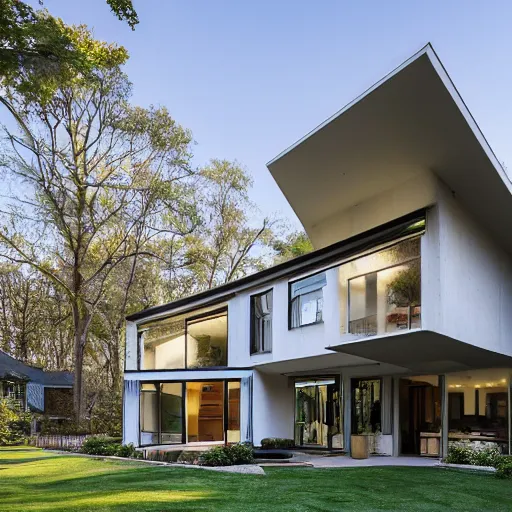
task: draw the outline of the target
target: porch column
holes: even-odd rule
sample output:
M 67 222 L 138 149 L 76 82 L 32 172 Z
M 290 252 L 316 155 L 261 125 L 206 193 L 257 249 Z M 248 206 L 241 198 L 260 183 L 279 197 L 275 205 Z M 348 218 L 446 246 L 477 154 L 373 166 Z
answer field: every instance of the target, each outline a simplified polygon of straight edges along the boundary
M 351 380 L 349 376 L 342 374 L 342 389 L 343 411 L 343 415 L 344 423 L 343 427 L 344 435 L 344 448 L 346 453 L 350 453 L 351 420 L 351 397 L 352 393 L 351 386 Z
M 442 459 L 448 455 L 448 445 L 449 441 L 448 436 L 449 429 L 448 414 L 448 392 L 446 384 L 446 375 L 439 375 L 439 382 L 441 393 L 441 451 L 440 455 Z
M 396 457 L 400 455 L 400 446 L 401 442 L 400 435 L 400 407 L 399 409 L 400 402 L 399 398 L 400 386 L 400 377 L 393 377 L 392 381 L 393 385 L 392 387 L 393 398 L 392 402 L 393 412 L 392 410 L 393 418 L 392 424 L 393 432 L 393 456 Z
M 240 423 L 240 438 L 241 442 L 253 443 L 253 376 L 249 376 L 241 379 L 240 416 L 241 414 Z
M 135 447 L 139 447 L 140 427 L 140 381 L 136 380 L 125 380 L 124 385 L 123 408 L 123 444 L 133 443 Z

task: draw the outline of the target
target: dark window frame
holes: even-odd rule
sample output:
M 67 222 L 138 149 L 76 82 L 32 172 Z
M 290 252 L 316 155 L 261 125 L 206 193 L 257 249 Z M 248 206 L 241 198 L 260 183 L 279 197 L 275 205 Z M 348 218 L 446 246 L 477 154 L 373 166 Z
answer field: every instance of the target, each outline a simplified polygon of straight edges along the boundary
M 214 310 L 186 317 L 184 320 L 185 325 L 184 330 L 184 368 L 175 368 L 169 369 L 165 368 L 155 369 L 142 369 L 141 364 L 144 348 L 143 346 L 142 331 L 137 332 L 137 371 L 182 371 L 212 369 L 224 369 L 228 368 L 229 346 L 229 315 L 227 305 Z M 189 368 L 188 363 L 188 324 L 205 318 L 222 316 L 226 315 L 226 365 L 221 366 L 203 367 L 197 367 Z M 174 316 L 170 316 L 168 317 L 164 317 L 158 320 L 170 319 Z
M 297 283 L 314 276 L 321 274 L 325 274 L 327 279 L 327 272 L 330 268 L 328 269 L 323 269 L 292 281 L 289 281 L 288 286 L 288 330 L 298 329 L 310 326 L 324 323 L 323 316 L 323 304 L 322 307 L 322 318 L 313 322 L 296 326 L 292 326 L 292 286 Z M 323 299 L 323 290 L 327 284 L 327 283 L 321 287 L 322 293 L 322 301 Z M 297 299 L 302 295 L 300 295 L 295 298 Z
M 222 441 L 226 446 L 227 442 L 227 432 L 228 420 L 227 416 L 228 410 L 228 382 L 236 382 L 240 383 L 240 390 L 242 378 L 213 379 L 195 378 L 197 379 L 177 380 L 162 380 L 140 381 L 139 396 L 139 428 L 138 437 L 139 447 L 164 446 L 161 442 L 161 385 L 175 383 L 182 385 L 182 438 L 180 443 L 166 443 L 165 446 L 171 446 L 181 444 L 199 445 L 202 443 L 188 443 L 186 426 L 187 422 L 186 397 L 186 386 L 188 382 L 224 382 L 223 389 L 224 393 L 223 402 L 223 432 L 224 440 Z M 158 443 L 142 444 L 142 419 L 141 415 L 142 389 L 142 384 L 152 384 L 156 387 L 157 403 L 158 405 L 157 418 L 158 431 L 150 433 L 157 433 Z M 240 399 L 239 410 L 240 418 L 242 414 L 241 407 L 242 404 Z
M 264 354 L 268 353 L 272 353 L 273 323 L 273 287 L 260 293 L 256 294 L 250 296 L 250 355 Z M 272 325 L 271 335 L 270 339 L 269 348 L 265 349 L 265 344 L 264 331 L 262 328 L 262 350 L 256 349 L 255 328 L 255 299 L 259 298 L 270 293 L 272 294 L 272 310 L 270 314 Z

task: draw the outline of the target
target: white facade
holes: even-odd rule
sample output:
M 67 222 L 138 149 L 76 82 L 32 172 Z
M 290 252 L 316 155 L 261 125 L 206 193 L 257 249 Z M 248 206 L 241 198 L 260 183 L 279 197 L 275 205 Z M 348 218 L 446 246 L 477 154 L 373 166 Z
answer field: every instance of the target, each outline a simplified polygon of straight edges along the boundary
M 400 168 L 388 182 L 380 176 L 374 181 L 372 172 L 387 173 L 386 169 L 368 169 L 367 186 L 359 174 L 348 182 L 354 193 L 338 203 L 326 197 L 322 219 L 315 213 L 314 204 L 325 198 L 311 196 L 311 204 L 299 207 L 299 215 L 318 251 L 296 261 L 187 300 L 131 316 L 127 324 L 124 417 L 124 442 L 156 445 L 189 443 L 249 441 L 257 445 L 267 437 L 293 439 L 298 446 L 350 450 L 350 436 L 365 433 L 372 437 L 374 451 L 385 454 L 413 453 L 440 457 L 452 442 L 473 442 L 475 437 L 510 451 L 510 376 L 512 372 L 512 265 L 510 232 L 495 231 L 508 222 L 499 218 L 490 228 L 488 210 L 505 206 L 512 212 L 512 187 L 494 177 L 486 198 L 493 206 L 477 205 L 468 184 L 448 183 L 456 175 L 449 170 L 467 163 L 452 158 L 442 170 L 423 165 L 433 155 L 438 159 L 447 153 L 410 139 L 401 152 L 386 155 Z M 171 337 L 169 327 L 160 327 L 166 346 L 153 335 L 153 356 L 164 349 L 174 351 L 182 336 L 187 344 L 188 320 L 199 313 L 206 316 L 222 307 L 227 311 L 227 358 L 220 368 L 175 368 L 144 368 L 151 360 L 143 333 L 149 322 L 169 318 L 183 323 L 184 331 Z M 293 328 L 292 283 L 325 272 L 325 282 L 307 307 L 315 303 L 317 323 Z M 340 123 L 334 118 L 300 143 L 268 165 L 281 186 L 299 201 L 298 183 L 288 184 L 285 166 L 298 165 L 293 156 L 313 147 L 319 137 L 332 138 Z M 256 316 L 252 297 L 272 291 L 270 348 L 262 353 L 251 353 L 251 340 L 263 334 L 253 328 Z M 413 272 L 419 263 L 422 296 L 404 305 L 389 291 Z M 398 85 L 427 58 L 434 72 L 441 73 L 429 47 L 389 79 Z M 143 439 L 140 400 L 141 393 L 148 392 L 145 407 L 160 407 L 160 427 L 152 420 L 154 430 Z M 477 136 L 459 148 L 459 153 L 490 154 Z M 407 218 L 423 218 L 426 224 L 411 223 L 411 230 L 388 235 Z M 182 383 L 182 395 L 165 395 L 164 383 Z M 215 348 L 207 333 L 193 339 L 195 344 L 206 343 L 210 354 Z M 333 155 L 326 162 L 326 180 L 332 182 Z M 174 437 L 163 431 L 164 415 L 172 416 L 166 429 L 176 429 Z M 380 251 L 389 251 L 389 263 L 378 263 Z M 208 415 L 207 403 L 218 409 L 218 416 Z M 198 382 L 200 405 L 191 397 Z M 322 160 L 318 153 L 318 180 L 322 179 Z M 199 413 L 199 432 L 191 434 Z M 461 136 L 453 135 L 455 144 L 467 141 Z M 419 238 L 419 253 L 410 252 Z M 389 83 L 378 85 L 390 95 Z M 193 347 L 194 360 L 201 349 Z M 334 211 L 325 216 L 329 203 Z M 164 400 L 174 403 L 165 410 Z M 399 160 L 405 154 L 408 167 Z M 413 415 L 411 403 L 420 411 Z M 372 182 L 380 185 L 372 192 Z

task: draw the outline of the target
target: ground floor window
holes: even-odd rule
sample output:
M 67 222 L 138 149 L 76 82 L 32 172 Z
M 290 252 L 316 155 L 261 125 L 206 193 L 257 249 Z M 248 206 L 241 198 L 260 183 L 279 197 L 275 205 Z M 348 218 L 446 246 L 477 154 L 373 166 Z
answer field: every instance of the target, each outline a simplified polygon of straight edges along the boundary
M 446 376 L 448 396 L 448 443 L 461 442 L 475 448 L 498 446 L 503 453 L 508 453 L 509 435 L 509 370 L 499 369 L 488 369 L 453 373 Z
M 295 413 L 295 443 L 299 446 L 312 446 L 339 449 L 343 448 L 342 416 L 340 384 L 338 379 L 326 379 L 324 380 L 312 380 L 296 381 L 295 386 L 295 398 L 296 402 Z
M 140 445 L 161 444 L 175 444 L 205 442 L 238 442 L 240 438 L 240 381 L 216 380 L 218 381 L 200 381 L 147 383 L 141 384 L 140 411 Z

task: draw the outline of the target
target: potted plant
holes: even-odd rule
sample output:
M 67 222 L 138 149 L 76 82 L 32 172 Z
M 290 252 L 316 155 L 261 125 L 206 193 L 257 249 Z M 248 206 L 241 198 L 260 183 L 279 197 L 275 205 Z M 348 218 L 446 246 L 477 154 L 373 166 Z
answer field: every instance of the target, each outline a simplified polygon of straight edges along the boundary
M 411 321 L 415 308 L 421 304 L 421 274 L 419 261 L 415 260 L 409 264 L 407 268 L 398 273 L 388 286 L 388 303 L 398 307 L 407 308 L 407 315 L 402 315 L 405 317 L 402 321 L 400 313 L 393 313 L 388 316 L 388 322 L 393 322 L 398 324 L 403 323 L 407 323 L 407 328 L 411 328 Z
M 351 457 L 355 459 L 365 459 L 369 457 L 370 449 L 370 437 L 372 434 L 371 430 L 367 426 L 364 430 L 361 426 L 358 430 L 358 434 L 351 434 Z

